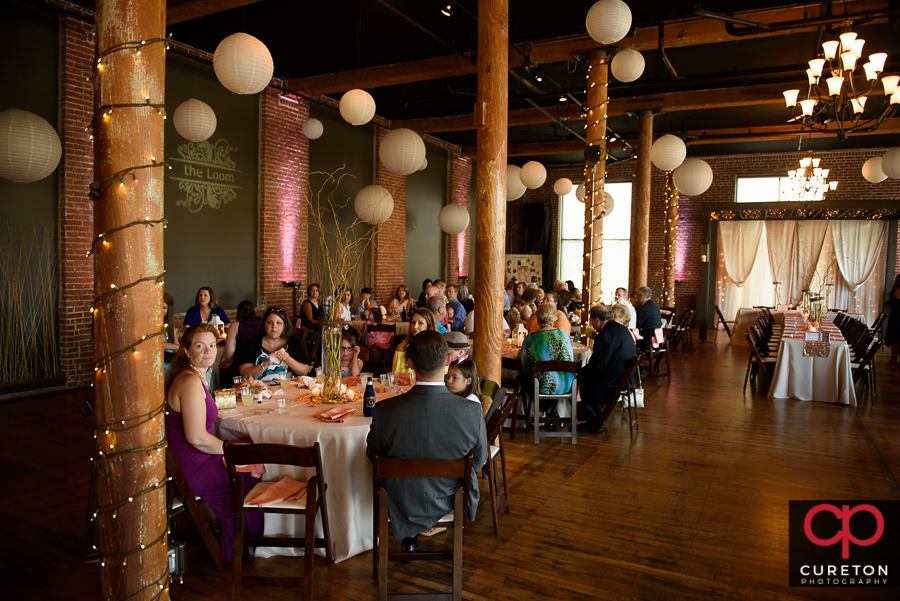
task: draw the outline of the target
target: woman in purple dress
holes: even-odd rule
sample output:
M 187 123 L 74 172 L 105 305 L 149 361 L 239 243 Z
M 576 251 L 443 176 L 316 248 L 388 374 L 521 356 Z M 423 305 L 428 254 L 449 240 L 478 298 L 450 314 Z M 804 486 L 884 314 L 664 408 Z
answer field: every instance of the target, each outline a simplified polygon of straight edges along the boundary
M 165 422 L 167 441 L 192 491 L 211 507 L 220 521 L 222 550 L 226 560 L 231 561 L 233 553 L 233 528 L 232 491 L 228 473 L 223 460 L 223 441 L 212 434 L 212 426 L 218 416 L 218 409 L 205 384 L 207 372 L 215 361 L 217 334 L 216 328 L 209 324 L 200 324 L 184 333 L 176 356 L 173 360 L 165 385 L 166 399 Z M 251 532 L 258 533 L 262 531 L 262 516 L 258 514 L 246 514 L 248 526 Z M 260 480 L 247 473 L 241 473 L 247 491 Z

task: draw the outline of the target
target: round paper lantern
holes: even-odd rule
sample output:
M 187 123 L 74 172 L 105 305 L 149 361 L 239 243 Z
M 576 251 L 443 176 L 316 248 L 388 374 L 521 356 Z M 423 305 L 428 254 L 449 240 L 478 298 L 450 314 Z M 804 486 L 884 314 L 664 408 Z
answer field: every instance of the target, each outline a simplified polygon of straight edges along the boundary
M 354 208 L 361 221 L 374 225 L 383 223 L 391 216 L 393 209 L 393 199 L 391 194 L 384 188 L 378 185 L 370 185 L 361 189 L 356 196 L 354 202 Z
M 181 136 L 192 142 L 199 142 L 207 139 L 215 132 L 217 121 L 215 113 L 209 105 L 197 99 L 190 99 L 178 105 L 173 116 L 173 123 L 176 130 Z
M 342 117 L 349 123 L 356 126 L 363 125 L 369 122 L 373 117 L 375 113 L 375 102 L 372 96 L 364 90 L 360 89 L 353 89 L 345 93 L 341 98 L 339 108 Z
M 55 170 L 59 162 L 61 154 L 61 144 L 56 130 L 45 120 L 34 113 L 17 109 L 8 109 L 0 113 L 0 177 L 13 182 L 28 183 L 43 179 Z
M 419 134 L 407 128 L 400 128 L 391 131 L 384 136 L 379 147 L 379 157 L 382 163 L 389 172 L 400 175 L 409 175 L 417 171 L 425 158 L 426 152 L 424 142 Z
M 862 168 L 862 174 L 866 180 L 872 183 L 879 183 L 887 179 L 887 175 L 882 171 L 882 157 L 873 157 L 866 161 Z
M 637 80 L 643 73 L 645 66 L 645 60 L 640 52 L 630 48 L 627 48 L 617 53 L 613 58 L 610 66 L 613 76 L 618 80 L 622 82 L 631 82 Z
M 567 178 L 559 178 L 554 184 L 554 191 L 557 195 L 561 196 L 565 196 L 569 194 L 572 190 L 573 184 L 571 180 Z
M 450 235 L 456 235 L 465 231 L 469 224 L 470 219 L 468 211 L 461 205 L 455 203 L 451 203 L 444 206 L 439 213 L 438 220 L 440 226 L 443 231 Z
M 547 175 L 546 168 L 540 163 L 536 161 L 530 161 L 521 168 L 520 178 L 522 182 L 527 188 L 534 189 L 540 188 L 545 183 Z
M 605 203 L 604 207 L 603 217 L 608 217 L 612 212 L 614 208 L 615 204 L 614 199 L 611 194 L 604 190 L 604 199 Z
M 422 164 L 418 167 L 417 171 L 422 171 L 426 169 L 428 164 L 427 157 L 423 159 Z
M 239 32 L 231 35 L 220 42 L 215 52 L 213 60 L 215 73 L 221 84 L 233 93 L 244 95 L 250 95 L 260 93 L 269 83 L 273 74 L 274 66 L 272 57 L 266 46 L 258 39 L 248 34 Z
M 302 127 L 302 132 L 307 138 L 312 140 L 317 139 L 324 133 L 324 126 L 320 120 L 313 118 L 309 118 L 304 123 Z
M 599 0 L 589 10 L 586 17 L 587 31 L 591 38 L 601 44 L 613 44 L 623 39 L 631 28 L 632 16 L 630 9 L 622 0 Z
M 576 188 L 575 192 L 576 198 L 579 202 L 584 202 L 585 194 L 585 188 L 584 184 L 579 184 Z
M 673 175 L 674 182 L 677 189 L 680 193 L 691 197 L 699 195 L 705 192 L 711 184 L 713 179 L 713 173 L 711 168 L 705 161 L 695 158 L 687 158 L 679 167 L 674 170 Z
M 507 165 L 506 192 L 508 201 L 515 200 L 523 196 L 527 188 L 522 182 L 521 177 L 521 168 L 515 165 Z
M 685 158 L 686 154 L 686 147 L 683 141 L 675 135 L 667 134 L 657 139 L 651 146 L 650 154 L 651 162 L 658 168 L 664 171 L 670 171 L 675 169 L 681 165 Z
M 881 160 L 881 169 L 886 176 L 893 179 L 900 179 L 900 147 L 889 149 L 882 157 Z

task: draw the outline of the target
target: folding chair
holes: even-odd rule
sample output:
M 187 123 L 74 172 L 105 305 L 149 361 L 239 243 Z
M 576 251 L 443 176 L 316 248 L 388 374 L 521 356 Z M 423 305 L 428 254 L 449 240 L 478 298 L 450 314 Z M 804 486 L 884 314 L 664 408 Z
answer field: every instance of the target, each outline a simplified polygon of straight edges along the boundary
M 628 414 L 630 434 L 633 439 L 633 430 L 639 429 L 636 402 L 636 395 L 633 395 L 630 385 L 630 375 L 636 369 L 640 359 L 640 355 L 636 355 L 633 359 L 629 361 L 620 380 L 617 391 L 607 404 L 606 403 L 592 430 L 593 435 L 599 433 L 604 424 L 615 408 L 619 398 L 624 394 L 629 396 L 631 400 L 628 404 Z
M 759 349 L 752 333 L 752 329 L 744 333 L 750 350 L 750 355 L 748 361 L 747 371 L 746 371 L 743 391 L 745 392 L 748 379 L 751 375 L 751 370 L 753 366 L 757 366 L 757 371 L 761 372 L 765 372 L 770 382 L 774 373 L 774 366 L 777 360 L 777 357 L 768 356 L 764 357 L 760 354 Z
M 531 390 L 533 394 L 531 401 L 532 415 L 532 423 L 534 430 L 534 443 L 539 445 L 539 439 L 541 435 L 549 437 L 563 437 L 570 436 L 572 444 L 576 444 L 577 436 L 577 409 L 576 405 L 578 377 L 581 367 L 580 361 L 539 361 L 534 363 Z M 545 372 L 558 372 L 575 374 L 570 392 L 562 394 L 546 394 L 540 393 L 540 382 L 536 375 Z M 569 400 L 571 405 L 571 416 L 568 418 L 541 416 L 540 403 L 541 399 L 554 400 Z M 568 422 L 570 426 L 570 432 L 541 432 L 540 425 L 558 424 L 564 425 Z
M 671 382 L 671 371 L 669 359 L 669 344 L 665 329 L 661 328 L 656 328 L 648 345 L 640 351 L 640 357 L 647 360 L 648 364 L 648 368 L 651 384 L 655 376 L 666 375 L 668 382 Z M 666 360 L 666 369 L 665 373 L 658 373 L 658 367 L 663 358 Z
M 882 342 L 873 336 L 860 362 L 851 362 L 851 368 L 853 376 L 854 387 L 863 375 L 866 375 L 865 386 L 867 392 L 871 391 L 871 403 L 874 404 L 877 400 L 877 386 L 875 374 L 875 358 Z
M 715 340 L 717 340 L 719 329 L 719 325 L 723 326 L 726 333 L 730 339 L 733 337 L 732 333 L 728 325 L 736 322 L 733 320 L 730 321 L 726 320 L 720 308 L 716 304 L 714 307 L 717 315 L 716 332 Z
M 483 468 L 488 478 L 495 534 L 499 534 L 499 514 L 504 512 L 509 513 L 509 489 L 507 479 L 505 459 L 505 453 L 502 441 L 502 426 L 518 402 L 517 396 L 514 391 L 508 398 L 502 408 L 491 413 L 486 420 L 486 430 L 490 453 L 490 457 Z M 504 496 L 501 500 L 499 486 L 497 465 L 496 462 L 499 455 L 504 492 Z

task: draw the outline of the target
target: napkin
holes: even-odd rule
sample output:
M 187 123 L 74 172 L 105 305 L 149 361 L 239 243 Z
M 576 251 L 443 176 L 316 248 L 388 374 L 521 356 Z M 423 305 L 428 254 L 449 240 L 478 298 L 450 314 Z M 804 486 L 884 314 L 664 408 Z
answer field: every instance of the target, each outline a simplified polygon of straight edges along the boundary
M 249 500 L 246 504 L 254 504 L 261 507 L 283 501 L 287 501 L 299 499 L 306 494 L 307 483 L 302 483 L 285 476 L 278 482 L 267 488 L 265 491 Z
M 356 376 L 345 376 L 347 377 L 342 377 L 341 382 L 347 386 L 347 387 L 351 387 L 360 385 L 361 381 L 360 377 Z
M 394 384 L 398 386 L 408 386 L 410 383 L 410 374 L 406 373 L 395 373 L 394 378 Z
M 263 464 L 252 464 L 248 465 L 238 465 L 234 467 L 237 472 L 247 472 L 252 474 L 256 478 L 261 478 L 265 472 L 265 468 Z
M 350 407 L 336 407 L 315 415 L 317 418 L 323 421 L 335 423 L 342 423 L 354 415 L 358 411 L 354 408 Z
M 308 376 L 301 376 L 297 378 L 300 387 L 311 388 L 316 382 L 316 378 Z

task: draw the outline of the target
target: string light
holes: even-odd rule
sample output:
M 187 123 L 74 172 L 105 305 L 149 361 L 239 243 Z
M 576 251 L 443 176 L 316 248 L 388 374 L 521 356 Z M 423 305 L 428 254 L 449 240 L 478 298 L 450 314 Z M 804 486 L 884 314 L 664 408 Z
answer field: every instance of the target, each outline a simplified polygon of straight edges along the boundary
M 86 256 L 87 258 L 96 252 L 95 245 L 102 240 L 104 247 L 108 247 L 109 243 L 106 237 L 111 234 L 139 225 L 154 227 L 158 224 L 162 224 L 164 229 L 167 227 L 167 220 L 165 219 L 152 220 L 148 217 L 143 220 L 130 222 L 121 226 L 115 227 L 100 234 L 92 241 L 91 250 L 87 251 Z
M 664 272 L 663 305 L 669 307 L 675 307 L 675 279 L 674 268 L 676 252 L 678 203 L 678 192 L 674 183 L 673 172 L 669 170 L 666 174 L 666 245 L 664 251 Z

